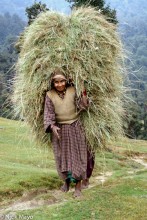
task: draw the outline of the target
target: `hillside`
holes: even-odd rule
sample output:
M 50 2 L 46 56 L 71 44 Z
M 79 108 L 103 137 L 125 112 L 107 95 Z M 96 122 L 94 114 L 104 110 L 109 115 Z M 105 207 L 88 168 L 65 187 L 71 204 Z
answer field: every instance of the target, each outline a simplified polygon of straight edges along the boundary
M 146 206 L 146 191 L 147 165 L 146 161 L 147 149 L 147 142 L 125 139 L 121 139 L 116 142 L 109 143 L 106 150 L 97 152 L 96 156 L 95 167 L 92 178 L 90 180 L 90 185 L 88 189 L 82 191 L 82 197 L 79 199 L 73 199 L 73 187 L 69 192 L 65 194 L 59 190 L 62 183 L 57 174 L 53 154 L 51 148 L 36 145 L 28 134 L 29 130 L 26 126 L 24 122 L 19 122 L 6 119 L 0 117 L 0 129 L 1 133 L 0 140 L 0 147 L 1 155 L 0 162 L 1 170 L 0 177 L 1 181 L 0 190 L 1 197 L 0 202 L 1 207 L 0 216 L 8 215 L 16 219 L 22 216 L 34 216 L 30 219 L 41 220 L 52 220 L 71 219 L 69 220 L 99 219 L 120 220 L 124 219 L 129 220 L 147 219 Z
M 106 0 L 106 3 L 109 3 L 111 7 L 116 9 L 118 16 L 119 22 L 123 23 L 127 22 L 131 22 L 130 18 L 131 19 L 138 18 L 144 18 L 144 16 L 147 16 L 147 4 L 146 0 L 139 0 L 141 1 L 135 0 L 121 0 L 123 1 L 117 0 Z

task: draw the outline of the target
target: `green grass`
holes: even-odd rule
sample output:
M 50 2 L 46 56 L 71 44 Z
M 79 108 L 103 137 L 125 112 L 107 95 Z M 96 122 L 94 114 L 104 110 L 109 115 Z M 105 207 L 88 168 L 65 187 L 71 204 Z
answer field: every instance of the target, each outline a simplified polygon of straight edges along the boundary
M 0 176 L 1 183 L 0 188 L 1 200 L 10 199 L 14 198 L 14 197 L 22 195 L 24 191 L 30 189 L 38 187 L 46 187 L 50 189 L 57 188 L 61 185 L 61 180 L 58 178 L 55 166 L 55 163 L 51 149 L 43 146 L 39 146 L 35 145 L 33 141 L 28 137 L 27 129 L 23 122 L 21 124 L 18 122 L 0 118 L 0 128 L 1 133 L 0 140 L 0 150 L 1 154 L 0 161 L 0 167 L 1 171 Z
M 143 153 L 144 154 L 146 153 L 147 155 L 147 141 L 143 140 L 139 140 L 124 138 L 119 138 L 121 139 L 114 142 L 110 142 L 109 147 L 111 149 L 116 150 L 129 156 L 134 155 L 138 155 Z
M 112 181 L 103 186 L 104 187 L 99 186 L 95 187 L 90 190 L 86 190 L 83 194 L 83 198 L 79 200 L 72 199 L 67 202 L 61 204 L 48 207 L 47 206 L 40 209 L 28 211 L 18 212 L 17 214 L 29 215 L 34 217 L 35 220 L 45 220 L 50 219 L 50 220 L 54 219 L 58 220 L 62 219 L 73 220 L 101 219 L 112 220 L 137 220 L 139 219 L 144 220 L 147 218 L 146 207 L 147 202 L 146 187 L 145 182 L 142 182 L 135 178 L 134 180 L 127 178 L 129 179 L 120 179 L 116 181 Z
M 53 200 L 55 204 L 46 206 L 46 205 L 36 209 L 16 212 L 18 219 L 20 219 L 18 215 L 29 216 L 33 216 L 33 219 L 38 220 L 60 219 L 75 220 L 92 220 L 96 219 L 113 220 L 146 220 L 147 218 L 146 208 L 147 202 L 147 195 L 146 191 L 147 187 L 147 173 L 143 166 L 130 159 L 135 155 L 142 155 L 147 153 L 147 142 L 125 139 L 121 139 L 120 141 L 109 143 L 107 151 L 99 151 L 96 155 L 96 163 L 91 183 L 96 183 L 95 176 L 97 176 L 103 172 L 110 171 L 114 173 L 103 185 L 99 184 L 92 188 L 84 191 L 81 199 L 74 199 L 71 192 L 64 194 L 60 193 L 60 198 L 56 198 L 54 194 L 54 190 L 59 188 L 62 183 L 57 174 L 53 154 L 51 147 L 39 146 L 34 143 L 27 133 L 28 129 L 23 122 L 18 122 L 6 119 L 0 118 L 0 150 L 1 154 L 0 163 L 0 167 L 1 171 L 0 176 L 1 183 L 0 187 L 1 199 L 1 203 L 3 207 L 7 204 L 20 198 L 26 192 L 30 192 L 33 190 L 39 190 L 44 189 L 51 190 L 46 193 L 38 194 L 37 195 L 36 199 Z M 134 171 L 130 175 L 129 171 Z M 126 152 L 131 151 L 130 155 Z

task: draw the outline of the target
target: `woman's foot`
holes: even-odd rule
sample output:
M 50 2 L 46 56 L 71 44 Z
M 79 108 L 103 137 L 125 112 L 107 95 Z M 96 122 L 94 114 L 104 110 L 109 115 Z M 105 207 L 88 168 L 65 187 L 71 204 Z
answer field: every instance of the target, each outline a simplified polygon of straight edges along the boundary
M 74 197 L 80 197 L 81 195 L 81 181 L 78 181 L 76 184 L 75 188 Z
M 65 180 L 65 181 L 64 185 L 60 188 L 62 192 L 68 192 L 69 191 L 70 181 L 69 180 Z
M 88 188 L 89 184 L 89 178 L 85 179 L 82 181 L 82 185 L 81 188 L 84 189 Z

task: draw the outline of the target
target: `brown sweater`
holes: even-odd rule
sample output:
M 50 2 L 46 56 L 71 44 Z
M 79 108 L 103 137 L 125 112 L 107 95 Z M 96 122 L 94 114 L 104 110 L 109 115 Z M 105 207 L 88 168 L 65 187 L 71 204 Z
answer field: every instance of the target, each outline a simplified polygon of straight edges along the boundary
M 50 90 L 52 91 L 47 92 L 48 97 L 50 98 L 53 103 L 55 109 L 56 121 L 60 124 L 70 124 L 77 120 L 78 118 L 78 114 L 75 103 L 75 97 L 76 93 L 75 92 L 75 88 L 73 87 L 68 87 L 65 94 L 64 99 L 61 99 L 58 95 L 55 90 Z

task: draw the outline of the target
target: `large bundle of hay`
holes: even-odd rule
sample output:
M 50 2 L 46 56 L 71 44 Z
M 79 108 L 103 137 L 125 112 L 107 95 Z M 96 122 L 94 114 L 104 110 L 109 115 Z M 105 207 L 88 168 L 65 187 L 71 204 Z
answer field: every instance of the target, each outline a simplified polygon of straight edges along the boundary
M 86 132 L 87 138 L 92 148 L 103 145 L 106 139 L 112 136 L 118 136 L 121 132 L 122 111 L 123 113 L 121 98 L 123 91 L 120 60 L 122 58 L 121 45 L 114 26 L 106 21 L 106 19 L 97 11 L 89 7 L 87 8 L 81 8 L 72 12 L 70 16 L 63 15 L 56 12 L 49 11 L 40 15 L 24 32 L 19 43 L 21 50 L 16 67 L 16 75 L 15 79 L 13 100 L 16 114 L 24 118 L 39 141 L 44 142 L 48 141 L 48 136 L 44 133 L 43 122 L 44 99 L 45 94 L 49 87 L 49 81 L 50 75 L 56 68 L 60 68 L 68 76 L 73 78 L 77 91 L 80 96 L 82 82 L 84 78 L 87 82 L 87 91 L 91 104 L 88 112 L 83 113 L 82 119 Z

